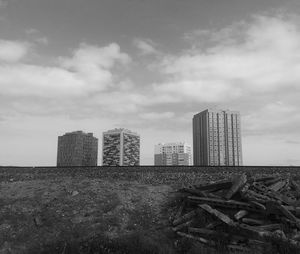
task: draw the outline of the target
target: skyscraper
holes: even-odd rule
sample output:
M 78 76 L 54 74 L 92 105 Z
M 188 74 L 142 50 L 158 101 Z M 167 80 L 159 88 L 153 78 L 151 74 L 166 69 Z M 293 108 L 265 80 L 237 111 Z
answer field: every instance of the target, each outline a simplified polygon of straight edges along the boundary
M 97 166 L 98 148 L 98 138 L 93 137 L 93 133 L 85 133 L 81 131 L 77 131 L 73 132 L 70 132 L 58 137 L 57 163 L 57 166 Z
M 242 154 L 241 133 L 240 112 L 225 110 L 214 110 L 208 109 L 193 116 L 193 151 L 194 165 L 202 165 L 221 166 L 225 165 L 232 166 L 237 166 L 242 165 Z
M 138 134 L 123 128 L 118 129 L 114 129 L 103 133 L 103 147 L 102 154 L 103 166 L 136 166 L 140 164 L 140 137 Z
M 175 143 L 168 143 L 155 145 L 154 158 L 154 165 L 166 165 L 164 166 L 171 165 L 191 165 L 191 148 L 187 143 L 183 142 L 179 142 Z

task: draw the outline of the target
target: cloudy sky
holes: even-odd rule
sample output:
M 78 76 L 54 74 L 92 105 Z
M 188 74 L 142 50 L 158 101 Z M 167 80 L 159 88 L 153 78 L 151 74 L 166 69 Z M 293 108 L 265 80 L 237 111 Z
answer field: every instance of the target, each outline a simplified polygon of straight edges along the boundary
M 91 0 L 0 0 L 0 165 L 56 165 L 57 136 L 70 131 L 81 130 L 91 132 L 99 139 L 99 165 L 101 161 L 102 132 L 117 127 L 126 127 L 141 134 L 141 165 L 152 165 L 154 144 L 160 142 L 186 141 L 192 144 L 192 118 L 194 114 L 210 107 L 240 111 L 242 118 L 242 136 L 244 165 L 300 165 L 300 0 L 294 0 Z

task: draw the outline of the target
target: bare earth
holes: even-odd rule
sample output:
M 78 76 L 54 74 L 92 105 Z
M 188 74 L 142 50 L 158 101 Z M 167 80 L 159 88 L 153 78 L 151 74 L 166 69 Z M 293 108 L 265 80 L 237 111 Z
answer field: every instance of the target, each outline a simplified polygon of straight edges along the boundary
M 71 250 L 65 251 L 64 245 L 71 242 L 80 242 L 91 239 L 95 239 L 100 234 L 106 237 L 101 239 L 116 239 L 137 232 L 149 232 L 154 238 L 145 238 L 146 245 L 152 240 L 152 247 L 159 241 L 169 240 L 170 252 L 163 250 L 154 253 L 174 253 L 172 249 L 176 244 L 177 240 L 171 237 L 163 238 L 163 234 L 157 234 L 158 230 L 169 228 L 169 218 L 172 213 L 172 198 L 176 196 L 174 191 L 183 186 L 202 183 L 231 178 L 244 172 L 259 176 L 276 175 L 291 177 L 295 180 L 300 179 L 300 167 L 161 167 L 143 166 L 145 167 L 125 167 L 57 168 L 53 167 L 37 168 L 0 167 L 0 254 L 35 253 L 56 253 L 65 254 L 75 252 Z M 54 250 L 46 251 L 48 246 L 60 246 Z M 188 253 L 199 253 L 199 246 L 195 246 L 195 252 Z M 164 243 L 156 244 L 160 250 Z M 99 251 L 93 252 L 79 252 L 82 253 L 100 253 Z
M 84 178 L 84 177 L 62 177 L 58 179 L 0 182 L 0 253 L 25 253 L 33 249 L 42 249 L 44 245 L 50 244 L 60 241 L 67 241 L 88 238 L 100 232 L 111 238 L 134 231 L 151 227 L 158 227 L 166 223 L 167 219 L 162 212 L 163 206 L 166 202 L 167 197 L 172 193 L 172 187 L 165 185 L 152 186 L 134 182 Z

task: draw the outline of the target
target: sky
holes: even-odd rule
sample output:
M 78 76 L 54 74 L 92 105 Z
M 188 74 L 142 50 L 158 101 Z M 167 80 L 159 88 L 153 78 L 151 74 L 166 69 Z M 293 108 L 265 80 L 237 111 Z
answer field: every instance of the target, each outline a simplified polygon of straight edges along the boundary
M 300 0 L 292 0 L 100 0 L 0 0 L 0 165 L 33 166 L 56 166 L 57 137 L 71 131 L 81 130 L 93 133 L 99 140 L 98 164 L 101 165 L 102 132 L 115 128 L 123 127 L 139 133 L 141 137 L 141 165 L 153 165 L 154 145 L 158 143 L 185 141 L 192 145 L 192 115 L 209 108 L 229 109 L 241 112 L 243 160 L 244 165 L 300 165 Z

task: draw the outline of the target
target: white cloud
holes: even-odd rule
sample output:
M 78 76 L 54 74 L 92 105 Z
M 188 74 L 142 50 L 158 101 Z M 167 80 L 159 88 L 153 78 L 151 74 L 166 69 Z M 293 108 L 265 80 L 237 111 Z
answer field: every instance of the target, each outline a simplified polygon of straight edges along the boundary
M 25 53 L 10 58 L 6 57 L 8 61 L 0 63 L 0 114 L 20 115 L 57 115 L 66 114 L 72 117 L 86 118 L 96 116 L 100 117 L 110 112 L 119 113 L 136 111 L 136 107 L 135 103 L 131 102 L 131 97 L 134 101 L 134 95 L 130 92 L 134 85 L 129 78 L 123 78 L 122 74 L 131 60 L 129 56 L 121 51 L 117 44 L 113 43 L 105 47 L 100 47 L 95 45 L 81 44 L 78 48 L 73 51 L 71 57 L 58 57 L 56 66 L 46 66 L 28 63 Z M 7 48 L 6 44 L 0 44 L 0 52 Z M 9 45 L 20 45 L 11 41 Z M 120 88 L 120 92 L 115 92 L 112 90 Z M 32 55 L 28 54 L 29 60 Z M 123 92 L 128 95 L 123 96 Z
M 148 39 L 134 39 L 133 43 L 135 47 L 137 47 L 142 55 L 156 55 L 160 53 L 155 47 L 156 47 L 156 45 L 152 40 Z
M 166 56 L 159 67 L 168 78 L 166 82 L 154 85 L 154 89 L 160 92 L 170 93 L 176 96 L 180 96 L 183 100 L 188 99 L 199 102 L 215 102 L 228 101 L 233 99 L 238 100 L 246 96 L 277 92 L 281 89 L 286 89 L 287 93 L 293 89 L 300 93 L 299 80 L 300 82 L 300 59 L 299 55 L 300 49 L 300 30 L 293 22 L 280 18 L 256 16 L 251 24 L 245 25 L 233 26 L 230 33 L 221 31 L 220 39 L 217 43 L 203 49 L 201 47 L 193 50 L 185 52 L 177 56 Z M 228 37 L 228 33 L 233 36 L 234 40 L 224 42 L 223 37 Z M 216 32 L 212 32 L 212 36 L 216 39 Z
M 16 41 L 0 40 L 0 63 L 4 61 L 5 62 L 16 62 L 20 60 L 25 57 L 28 53 L 30 49 L 31 45 L 29 43 L 25 42 Z
M 73 52 L 73 56 L 70 58 L 61 58 L 60 61 L 62 67 L 72 72 L 78 73 L 79 77 L 85 80 L 88 86 L 95 86 L 98 90 L 102 90 L 113 83 L 113 76 L 110 70 L 118 63 L 125 65 L 131 62 L 131 58 L 126 54 L 121 52 L 119 45 L 114 43 L 102 48 L 93 45 L 81 44 L 80 47 Z
M 84 81 L 77 78 L 76 74 L 60 68 L 54 67 L 46 67 L 24 64 L 17 64 L 13 65 L 0 65 L 0 82 L 1 94 L 12 97 L 29 96 L 36 96 L 44 98 L 71 97 L 75 95 L 78 96 L 86 92 L 86 85 Z
M 63 66 L 75 70 L 84 72 L 90 67 L 94 67 L 108 69 L 114 66 L 115 63 L 118 62 L 125 64 L 129 63 L 131 59 L 127 54 L 121 52 L 118 44 L 112 43 L 105 47 L 99 47 L 94 45 L 90 45 L 82 43 L 79 48 L 74 50 L 72 58 L 61 58 L 61 62 Z
M 82 44 L 76 49 L 72 53 L 70 57 L 59 57 L 56 62 L 58 66 L 46 66 L 30 64 L 20 60 L 27 60 L 25 56 L 17 62 L 4 63 L 0 64 L 0 96 L 4 97 L 0 103 L 0 113 L 9 112 L 13 114 L 45 115 L 66 114 L 72 117 L 83 118 L 96 116 L 98 117 L 124 114 L 128 115 L 143 111 L 145 107 L 150 107 L 159 104 L 171 103 L 175 102 L 174 97 L 166 95 L 156 96 L 151 89 L 146 92 L 144 88 L 139 88 L 128 78 L 122 74 L 128 69 L 127 65 L 131 62 L 130 56 L 122 52 L 117 44 L 113 43 L 105 47 L 101 47 L 94 45 Z
M 54 67 L 50 66 L 31 65 L 17 62 L 24 58 L 28 51 L 27 43 L 21 44 L 17 42 L 6 42 L 0 41 L 0 58 L 11 63 L 2 63 L 0 66 L 0 82 L 1 94 L 12 97 L 27 96 L 37 96 L 43 98 L 62 98 L 60 97 L 70 98 L 73 96 L 84 96 L 89 93 L 93 93 L 97 91 L 101 91 L 114 83 L 114 75 L 111 70 L 117 62 L 124 64 L 128 63 L 130 60 L 129 56 L 121 52 L 118 45 L 114 44 L 102 48 L 83 44 L 74 52 L 72 58 L 60 58 L 61 66 Z

